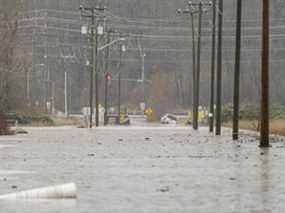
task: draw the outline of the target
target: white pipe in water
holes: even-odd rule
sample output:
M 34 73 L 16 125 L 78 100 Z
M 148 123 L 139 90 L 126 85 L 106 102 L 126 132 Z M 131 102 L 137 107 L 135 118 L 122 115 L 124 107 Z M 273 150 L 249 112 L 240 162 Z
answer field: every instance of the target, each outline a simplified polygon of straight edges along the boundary
M 70 183 L 68 184 L 67 184 L 55 186 L 40 188 L 26 191 L 13 193 L 0 196 L 0 200 L 6 200 L 27 199 L 76 199 L 77 197 L 77 189 L 75 184 L 74 183 Z

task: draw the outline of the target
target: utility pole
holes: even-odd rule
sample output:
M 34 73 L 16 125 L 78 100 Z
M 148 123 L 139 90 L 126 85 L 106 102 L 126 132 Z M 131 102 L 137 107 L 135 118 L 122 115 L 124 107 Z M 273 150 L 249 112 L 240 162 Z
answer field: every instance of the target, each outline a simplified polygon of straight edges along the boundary
M 48 44 L 46 39 L 46 47 L 45 64 L 46 68 L 44 72 L 44 77 L 43 81 L 44 85 L 44 108 L 46 113 L 48 113 L 47 103 L 48 101 L 48 87 L 49 89 L 48 85 L 49 73 L 48 75 L 49 71 L 49 66 L 48 62 L 49 64 L 48 55 Z
M 146 96 L 145 81 L 145 59 L 146 55 L 143 50 L 142 59 L 142 78 L 143 90 L 143 94 L 144 102 L 146 105 Z
M 108 125 L 108 106 L 109 94 L 108 94 L 109 83 L 111 80 L 111 76 L 109 72 L 108 71 L 105 75 L 105 99 L 104 103 L 105 101 L 104 106 L 105 110 L 104 115 L 104 125 Z
M 90 128 L 94 127 L 93 126 L 93 104 L 94 82 L 94 73 L 95 75 L 95 87 L 96 91 L 95 93 L 96 109 L 96 127 L 100 126 L 99 125 L 99 83 L 98 62 L 98 36 L 103 34 L 103 28 L 99 28 L 98 20 L 97 19 L 98 15 L 97 12 L 103 13 L 106 9 L 105 7 L 84 7 L 80 5 L 81 16 L 87 18 L 91 19 L 91 37 L 90 39 L 92 47 L 91 56 L 92 64 L 92 68 L 90 74 L 90 98 L 89 102 L 90 108 Z M 87 35 L 88 31 L 89 30 L 84 30 L 87 32 L 85 32 Z M 84 14 L 84 12 L 88 12 L 88 14 Z
M 93 109 L 94 111 L 93 103 L 94 105 L 93 101 L 94 83 L 94 74 L 96 67 L 95 63 L 96 59 L 93 57 L 95 57 L 94 50 L 95 49 L 94 44 L 94 33 L 95 17 L 94 10 L 92 10 L 91 13 L 92 13 L 91 18 L 91 23 L 92 27 L 91 32 L 91 36 L 90 41 L 92 46 L 91 55 L 91 63 L 92 65 L 90 75 L 90 98 L 89 102 L 90 108 L 90 115 L 89 126 L 91 130 L 93 126 Z
M 199 3 L 198 16 L 199 16 L 198 27 L 198 36 L 197 55 L 197 62 L 196 77 L 195 81 L 196 83 L 195 85 L 196 87 L 194 95 L 195 101 L 194 112 L 194 116 L 192 116 L 196 119 L 194 119 L 193 128 L 196 130 L 198 130 L 199 126 L 198 120 L 199 115 L 200 91 L 200 77 L 201 59 L 201 39 L 202 33 L 201 35 L 202 23 L 202 12 L 203 14 L 202 8 L 203 6 L 201 0 Z
M 193 97 L 192 96 L 193 102 L 192 101 L 193 114 L 192 119 L 193 125 L 195 121 L 194 114 L 195 98 L 194 93 L 195 95 L 196 85 L 196 53 L 195 36 L 195 31 L 194 20 L 194 16 L 192 12 L 191 15 L 191 20 L 192 36 L 192 75 L 193 93 L 192 91 Z
M 198 2 L 200 3 L 192 3 L 190 0 L 188 3 L 188 8 L 184 10 L 180 9 L 176 10 L 179 14 L 183 13 L 184 14 L 190 14 L 191 18 L 192 36 L 192 42 L 193 70 L 193 121 L 193 128 L 194 130 L 198 130 L 199 126 L 198 121 L 199 113 L 200 91 L 200 79 L 201 57 L 201 50 L 202 28 L 202 16 L 204 11 L 202 6 L 206 5 L 210 6 L 213 4 L 210 2 L 206 3 L 206 4 L 201 1 Z M 196 59 L 196 51 L 195 36 L 194 15 L 198 13 L 199 18 L 198 25 L 197 57 L 197 62 Z M 198 9 L 194 8 L 198 6 Z
M 214 131 L 214 111 L 215 93 L 215 69 L 216 61 L 215 63 L 216 57 L 216 0 L 213 0 L 213 9 L 212 14 L 213 12 L 212 27 L 212 48 L 211 67 L 211 81 L 210 85 L 211 89 L 210 94 L 210 105 L 209 122 L 209 129 L 211 133 Z
M 262 9 L 262 59 L 261 80 L 262 93 L 261 102 L 261 119 L 260 140 L 260 147 L 265 148 L 266 148 L 270 147 L 269 136 L 269 33 L 270 35 L 269 26 L 269 6 L 270 8 L 269 0 L 263 0 Z
M 61 59 L 62 57 L 62 63 L 64 75 L 64 111 L 65 117 L 68 117 L 68 76 L 65 64 L 65 60 L 67 57 L 68 56 L 64 56 L 62 52 Z
M 218 11 L 219 16 L 218 21 L 218 49 L 217 68 L 217 89 L 216 100 L 217 104 L 216 109 L 216 135 L 221 135 L 221 126 L 222 118 L 221 120 L 222 108 L 222 49 L 223 29 L 223 0 L 219 0 Z
M 237 11 L 236 30 L 236 44 L 235 63 L 234 83 L 234 94 L 233 113 L 233 140 L 238 140 L 239 136 L 239 115 L 240 95 L 240 65 L 241 45 L 241 30 L 242 10 L 242 0 L 237 0 Z
M 95 68 L 94 73 L 95 71 L 95 94 L 96 112 L 96 117 L 95 119 L 96 123 L 96 127 L 99 127 L 99 78 L 98 71 L 99 73 L 98 66 L 98 45 L 99 47 L 98 40 L 99 42 L 98 35 L 98 30 L 96 26 L 95 35 L 95 47 L 93 48 L 95 59 L 93 60 L 95 64 L 93 67 Z
M 191 11 L 189 7 L 190 7 L 188 3 L 188 8 L 183 10 L 182 9 L 178 9 L 177 12 L 179 14 L 190 14 L 191 23 L 192 35 L 192 91 L 193 89 L 192 95 L 193 93 L 192 101 L 193 109 L 192 114 L 193 112 L 192 121 L 194 125 L 195 120 L 197 120 L 194 117 L 195 112 L 194 114 L 195 97 L 194 97 L 196 86 L 195 87 L 196 81 L 196 53 L 195 36 L 195 28 L 194 19 L 194 15 Z M 192 98 L 188 99 L 191 100 L 191 99 Z
M 55 91 L 56 87 L 55 89 L 56 86 L 55 81 L 52 81 L 51 84 L 52 90 L 51 105 L 51 113 L 54 114 L 55 112 Z
M 196 52 L 195 35 L 194 17 L 194 15 L 195 14 L 191 13 L 191 18 L 192 36 L 192 63 L 193 69 L 192 67 L 193 77 L 193 109 L 193 113 L 192 120 L 194 130 L 196 125 L 197 127 L 198 125 L 198 119 L 195 112 L 196 102 L 195 93 L 196 95 L 196 83 L 197 85 L 196 78 Z
M 121 107 L 121 72 L 119 72 L 118 79 L 118 122 L 117 122 L 120 126 L 120 121 Z
M 30 106 L 31 104 L 31 99 L 30 90 L 31 92 L 30 87 L 30 82 L 31 84 L 30 79 L 30 70 L 27 69 L 25 73 L 26 75 L 26 102 L 27 106 Z
M 195 31 L 194 16 L 194 12 L 190 8 L 190 3 L 193 4 L 190 2 L 189 1 L 188 8 L 183 10 L 182 9 L 178 9 L 177 12 L 179 14 L 190 14 L 191 21 L 192 35 L 192 75 L 193 93 L 193 101 L 192 106 L 193 111 L 192 121 L 194 130 L 197 125 L 198 127 L 198 118 L 197 116 L 195 106 L 196 108 L 196 96 L 195 98 L 196 90 L 196 68 L 196 46 Z
M 106 50 L 105 59 L 105 97 L 104 106 L 105 110 L 104 115 L 104 125 L 107 125 L 108 123 L 108 92 L 109 76 L 110 78 L 109 69 L 109 65 L 108 61 L 110 54 L 110 46 L 108 46 Z M 110 42 L 110 35 L 111 31 L 108 31 L 107 34 L 107 44 L 111 43 Z

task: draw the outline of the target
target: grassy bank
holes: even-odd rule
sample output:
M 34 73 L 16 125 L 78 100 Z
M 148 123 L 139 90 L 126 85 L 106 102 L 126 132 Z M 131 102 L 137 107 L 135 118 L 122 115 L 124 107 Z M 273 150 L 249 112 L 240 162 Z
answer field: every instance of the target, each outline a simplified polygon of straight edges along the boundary
M 260 106 L 256 105 L 249 104 L 245 104 L 240 107 L 240 129 L 255 131 L 259 131 L 260 129 L 259 118 L 260 120 Z M 273 134 L 285 136 L 285 106 L 279 104 L 273 103 L 272 102 L 270 109 L 270 130 L 271 134 Z M 230 105 L 225 105 L 223 108 L 223 116 L 224 126 L 228 127 L 232 127 L 233 107 Z
M 270 123 L 270 130 L 271 134 L 273 134 L 285 136 L 285 119 L 279 119 L 275 120 L 271 120 Z M 260 127 L 259 122 L 256 120 L 241 120 L 240 123 L 240 129 L 255 131 L 259 131 Z M 227 127 L 232 127 L 232 123 L 225 123 L 224 125 Z
M 71 117 L 65 118 L 67 117 L 52 117 L 54 124 L 54 126 L 81 126 L 83 125 L 83 121 L 79 118 Z

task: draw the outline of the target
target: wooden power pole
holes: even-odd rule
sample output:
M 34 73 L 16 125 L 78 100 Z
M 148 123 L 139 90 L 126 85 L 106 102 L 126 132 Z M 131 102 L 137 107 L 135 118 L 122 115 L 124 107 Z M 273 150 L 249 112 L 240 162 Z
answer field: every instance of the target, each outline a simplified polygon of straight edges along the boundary
M 218 23 L 218 48 L 217 67 L 217 92 L 216 97 L 217 95 L 216 106 L 216 135 L 221 135 L 221 128 L 222 118 L 221 120 L 222 114 L 221 116 L 222 112 L 222 49 L 223 29 L 223 0 L 219 0 L 218 12 L 219 16 Z
M 261 133 L 260 140 L 260 147 L 268 147 L 270 146 L 269 141 L 269 32 L 269 0 L 263 0 L 262 9 L 262 58 L 261 79 L 261 90 L 262 88 L 261 95 L 261 124 L 260 135 Z
M 215 93 L 215 68 L 216 62 L 215 64 L 216 58 L 216 0 L 213 0 L 213 18 L 212 29 L 213 27 L 212 34 L 212 49 L 211 68 L 211 87 L 210 96 L 211 94 L 210 101 L 210 106 L 209 123 L 209 128 L 210 132 L 213 132 L 214 130 L 214 111 Z
M 193 128 L 196 130 L 198 130 L 199 126 L 199 121 L 198 123 L 199 118 L 199 114 L 200 96 L 200 81 L 201 63 L 201 45 L 202 27 L 202 20 L 203 6 L 202 2 L 199 2 L 198 8 L 199 6 L 198 13 L 199 19 L 198 24 L 198 28 L 197 55 L 197 62 L 196 67 L 197 65 L 195 72 L 196 72 L 195 79 L 194 101 L 194 105 L 193 118 L 195 118 L 193 124 Z
M 242 0 L 237 0 L 237 11 L 236 30 L 236 44 L 235 63 L 234 83 L 234 97 L 233 110 L 234 108 L 233 115 L 233 140 L 238 140 L 239 136 L 239 115 L 240 95 L 240 66 L 241 46 L 241 29 L 242 9 Z

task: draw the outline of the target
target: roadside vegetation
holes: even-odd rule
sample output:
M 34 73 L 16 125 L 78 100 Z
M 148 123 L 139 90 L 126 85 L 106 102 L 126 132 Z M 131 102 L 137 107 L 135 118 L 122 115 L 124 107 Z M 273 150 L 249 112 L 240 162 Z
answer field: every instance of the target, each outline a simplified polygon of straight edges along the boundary
M 259 131 L 260 129 L 260 115 L 259 106 L 253 105 L 248 104 L 248 105 L 241 106 L 240 115 L 240 128 L 242 129 L 254 131 Z M 275 104 L 274 103 L 271 107 L 270 112 L 270 130 L 271 134 L 281 135 L 285 136 L 285 107 L 281 105 Z M 230 127 L 232 126 L 232 113 L 233 111 L 232 106 L 228 105 L 223 108 L 224 127 L 225 126 Z
M 13 120 L 16 121 L 18 126 L 23 127 L 44 126 L 48 127 L 57 126 L 65 126 L 80 125 L 80 121 L 81 122 L 79 118 L 74 118 L 70 117 L 68 118 L 62 117 L 52 116 L 42 111 L 37 110 L 33 109 L 25 109 L 27 110 L 23 110 L 17 111 L 13 113 L 9 113 L 7 117 L 9 120 Z
M 5 116 L 2 112 L 0 115 L 0 135 L 12 135 L 16 133 L 10 128 L 6 118 L 5 117 Z
M 20 126 L 54 126 L 55 124 L 54 120 L 47 114 L 43 112 L 31 110 L 22 110 L 20 111 L 16 111 L 15 113 L 11 113 L 8 115 L 9 119 L 17 121 L 17 124 Z

